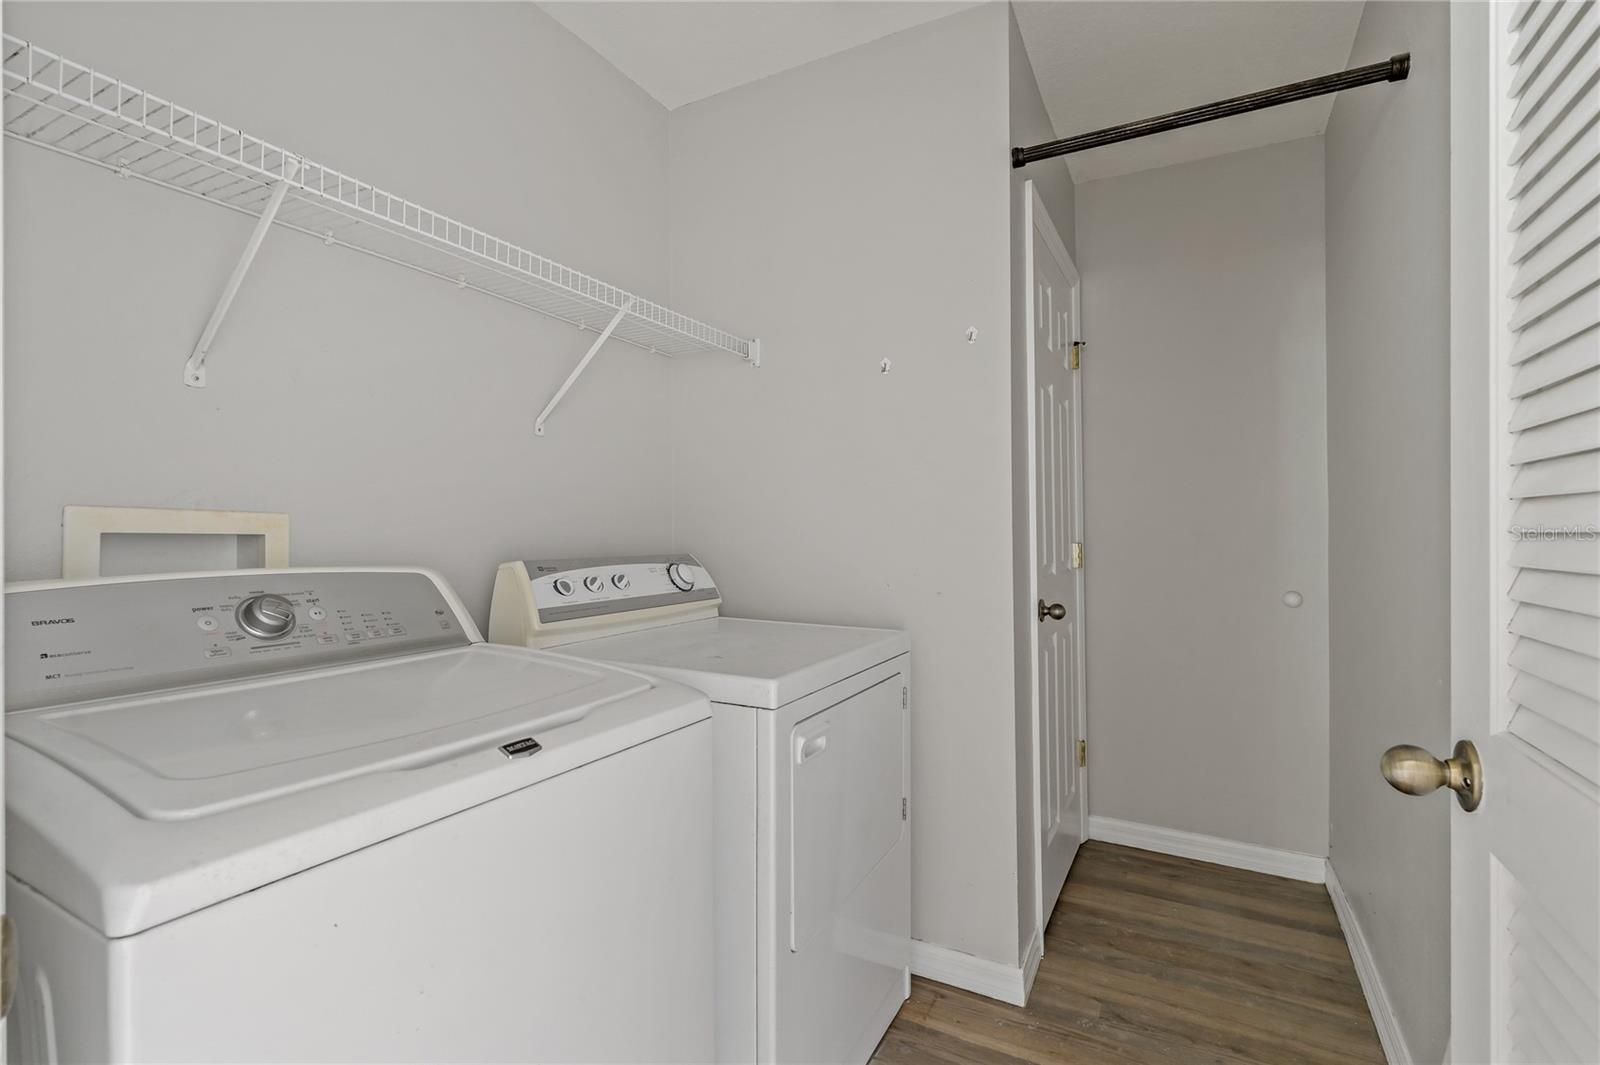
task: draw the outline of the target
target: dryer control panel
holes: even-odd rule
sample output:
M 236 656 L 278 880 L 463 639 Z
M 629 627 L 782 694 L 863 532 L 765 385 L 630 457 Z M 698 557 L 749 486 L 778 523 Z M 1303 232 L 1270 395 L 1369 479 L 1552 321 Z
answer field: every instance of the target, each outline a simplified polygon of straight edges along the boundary
M 187 575 L 14 586 L 6 590 L 6 706 L 8 711 L 173 688 L 466 645 L 477 638 L 469 620 L 462 618 L 453 599 L 430 574 L 419 571 L 305 570 L 261 570 L 224 574 Z
M 721 599 L 710 573 L 690 554 L 672 554 L 655 556 L 609 556 L 506 562 L 497 574 L 491 611 L 489 637 L 491 641 L 521 646 L 543 647 L 717 614 Z

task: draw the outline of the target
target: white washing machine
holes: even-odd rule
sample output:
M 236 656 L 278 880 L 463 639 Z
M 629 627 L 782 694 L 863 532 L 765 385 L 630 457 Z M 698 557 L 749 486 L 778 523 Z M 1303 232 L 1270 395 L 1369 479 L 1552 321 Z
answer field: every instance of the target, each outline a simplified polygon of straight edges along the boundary
M 705 1061 L 714 1053 L 712 729 L 707 698 L 679 685 L 589 661 L 486 644 L 444 581 L 422 570 L 258 571 L 11 586 L 6 593 L 8 903 L 19 930 L 22 978 L 10 1029 L 12 1062 Z
M 519 646 L 544 647 L 684 683 L 707 693 L 714 705 L 718 1055 L 725 1062 L 865 1064 L 909 992 L 909 637 L 898 631 L 721 618 L 719 594 L 709 574 L 688 554 L 643 558 L 597 558 L 505 563 L 497 573 L 490 622 L 490 640 Z

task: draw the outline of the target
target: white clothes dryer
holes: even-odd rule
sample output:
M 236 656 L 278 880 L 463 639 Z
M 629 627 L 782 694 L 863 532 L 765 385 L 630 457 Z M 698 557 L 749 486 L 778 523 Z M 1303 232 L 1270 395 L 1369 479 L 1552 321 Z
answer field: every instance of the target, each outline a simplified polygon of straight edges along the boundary
M 720 596 L 710 574 L 689 554 L 639 558 L 587 558 L 505 563 L 496 575 L 489 639 L 517 646 L 558 647 L 565 653 L 682 683 L 706 693 L 713 702 L 716 852 L 718 1055 L 723 1062 L 863 1065 L 909 993 L 910 890 L 909 715 L 910 704 L 909 637 L 902 631 L 736 619 L 720 616 Z

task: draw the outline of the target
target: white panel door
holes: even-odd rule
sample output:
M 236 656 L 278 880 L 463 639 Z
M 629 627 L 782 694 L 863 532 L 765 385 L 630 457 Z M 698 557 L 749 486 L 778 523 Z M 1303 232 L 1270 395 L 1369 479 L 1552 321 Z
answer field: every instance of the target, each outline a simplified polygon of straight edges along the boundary
M 1025 220 L 1029 241 L 1025 277 L 1029 323 L 1029 441 L 1031 533 L 1037 622 L 1033 647 L 1036 672 L 1033 702 L 1037 838 L 1036 865 L 1040 878 L 1036 927 L 1042 931 L 1062 889 L 1071 864 L 1087 828 L 1086 769 L 1083 763 L 1085 712 L 1082 539 L 1081 392 L 1077 362 L 1079 276 L 1032 184 L 1027 182 Z
M 1526 2 L 1515 5 L 1463 5 L 1452 13 L 1454 146 L 1453 402 L 1453 726 L 1481 755 L 1481 806 L 1452 810 L 1452 1061 L 1459 1062 L 1600 1062 L 1600 215 L 1600 91 L 1600 9 L 1591 3 Z

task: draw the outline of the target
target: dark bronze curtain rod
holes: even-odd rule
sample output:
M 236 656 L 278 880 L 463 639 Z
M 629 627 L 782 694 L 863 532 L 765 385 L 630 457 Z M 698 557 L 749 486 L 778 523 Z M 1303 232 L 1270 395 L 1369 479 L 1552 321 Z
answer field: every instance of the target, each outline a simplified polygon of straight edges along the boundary
M 1012 148 L 1012 167 L 1017 168 L 1042 160 L 1314 97 L 1374 83 L 1406 80 L 1410 70 L 1410 53 L 1394 55 L 1389 60 L 1146 119 L 1030 146 Z

